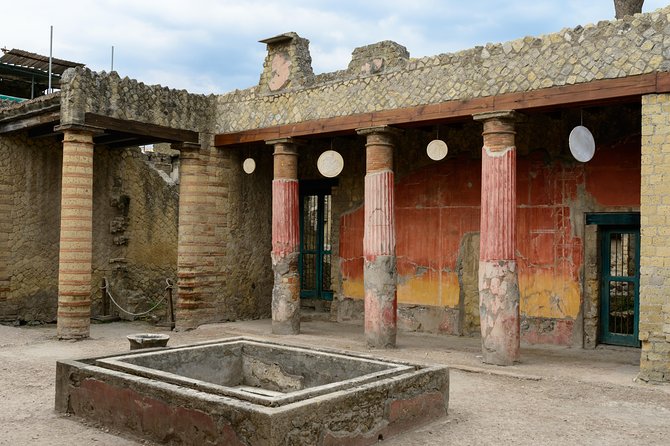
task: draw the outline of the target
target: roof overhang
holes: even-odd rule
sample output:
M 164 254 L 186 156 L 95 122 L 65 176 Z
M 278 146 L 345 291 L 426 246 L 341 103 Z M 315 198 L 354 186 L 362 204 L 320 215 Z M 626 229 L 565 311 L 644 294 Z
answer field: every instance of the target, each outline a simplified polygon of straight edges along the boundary
M 572 107 L 600 105 L 638 101 L 642 95 L 649 94 L 670 92 L 670 72 L 655 72 L 646 74 L 613 79 L 597 80 L 585 83 L 554 87 L 525 92 L 517 92 L 502 95 L 450 101 L 432 104 L 314 120 L 235 132 L 216 134 L 215 145 L 219 147 L 258 142 L 275 139 L 295 137 L 320 137 L 341 134 L 356 134 L 354 129 L 390 125 L 400 127 L 414 127 L 444 122 L 470 120 L 473 114 L 505 110 L 514 110 L 524 112 L 540 112 Z

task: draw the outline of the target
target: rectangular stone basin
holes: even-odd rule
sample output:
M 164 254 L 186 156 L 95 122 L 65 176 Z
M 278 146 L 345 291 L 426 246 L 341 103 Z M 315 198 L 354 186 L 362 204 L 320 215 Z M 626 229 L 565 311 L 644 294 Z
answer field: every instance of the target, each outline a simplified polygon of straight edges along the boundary
M 57 363 L 56 410 L 94 420 L 114 429 L 127 430 L 159 442 L 194 445 L 262 445 L 371 444 L 446 414 L 448 402 L 448 369 L 443 366 L 431 366 L 384 360 L 340 351 L 306 348 L 246 338 L 232 338 L 180 347 L 138 351 L 128 354 L 71 361 L 61 361 Z

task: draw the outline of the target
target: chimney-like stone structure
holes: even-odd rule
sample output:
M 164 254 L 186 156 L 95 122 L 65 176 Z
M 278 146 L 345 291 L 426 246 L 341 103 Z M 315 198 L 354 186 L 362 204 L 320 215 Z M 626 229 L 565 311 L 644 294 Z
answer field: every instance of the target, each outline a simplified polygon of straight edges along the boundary
M 637 13 L 641 13 L 644 0 L 614 0 L 615 12 L 615 19 L 621 19 L 627 16 L 631 16 Z
M 259 41 L 267 45 L 267 53 L 259 84 L 262 93 L 269 94 L 278 93 L 311 85 L 315 79 L 311 64 L 312 60 L 309 50 L 309 40 L 302 38 L 292 31 L 277 36 Z

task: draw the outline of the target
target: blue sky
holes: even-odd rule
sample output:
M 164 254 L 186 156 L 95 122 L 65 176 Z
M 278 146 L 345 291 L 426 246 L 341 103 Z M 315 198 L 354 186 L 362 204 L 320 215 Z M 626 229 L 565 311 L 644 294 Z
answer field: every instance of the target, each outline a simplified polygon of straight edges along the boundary
M 257 85 L 266 48 L 259 40 L 292 30 L 309 40 L 315 74 L 346 68 L 354 48 L 383 40 L 393 40 L 407 47 L 412 58 L 456 51 L 491 42 L 501 42 L 529 35 L 547 34 L 565 28 L 614 18 L 613 0 L 358 0 L 322 1 L 318 0 L 248 1 L 208 0 L 11 0 L 3 3 L 0 30 L 0 47 L 17 48 L 49 55 L 49 26 L 54 25 L 54 56 L 83 63 L 95 71 L 110 70 L 111 46 L 115 47 L 114 69 L 121 74 L 148 83 L 183 89 L 196 93 L 221 93 Z M 670 4 L 670 0 L 645 0 L 644 13 Z

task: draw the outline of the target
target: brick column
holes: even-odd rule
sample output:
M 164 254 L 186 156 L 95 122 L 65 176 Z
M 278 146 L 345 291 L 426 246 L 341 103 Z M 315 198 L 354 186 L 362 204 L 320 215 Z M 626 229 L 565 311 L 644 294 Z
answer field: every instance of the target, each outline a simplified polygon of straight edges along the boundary
M 200 152 L 201 145 L 193 143 L 176 143 L 171 146 L 180 152 L 179 220 L 178 229 L 177 264 L 177 283 L 178 291 L 175 309 L 175 318 L 176 328 L 180 330 L 196 328 L 202 319 L 202 313 L 208 311 L 206 299 L 202 289 L 204 266 L 208 263 L 209 245 L 203 225 L 207 224 L 205 216 L 208 210 L 207 193 L 207 177 L 204 171 L 206 162 Z
M 93 175 L 94 137 L 97 129 L 87 127 L 70 125 L 55 128 L 64 131 L 61 197 L 61 208 L 58 285 L 57 334 L 59 339 L 79 339 L 88 337 L 90 333 L 91 299 L 92 241 Z
M 670 191 L 670 184 L 667 180 L 670 169 L 670 94 L 652 94 L 642 96 L 641 163 L 641 235 L 640 258 L 639 311 L 639 338 L 641 342 L 640 379 L 653 382 L 670 382 L 670 230 L 670 214 L 668 210 Z
M 281 139 L 266 142 L 274 146 L 274 178 L 272 184 L 272 250 L 271 254 L 274 277 L 274 284 L 272 294 L 272 332 L 276 334 L 298 334 L 300 330 L 300 280 L 298 268 L 299 250 L 299 192 L 297 174 L 298 156 L 296 142 L 291 139 Z
M 519 360 L 520 330 L 518 277 L 515 259 L 516 242 L 515 238 L 516 196 L 516 154 L 514 125 L 516 114 L 510 111 L 476 114 L 473 119 L 483 122 L 482 170 L 479 281 L 480 311 L 480 321 L 482 340 L 483 362 L 500 365 L 510 365 Z
M 396 245 L 394 194 L 393 147 L 392 139 L 397 130 L 389 127 L 374 127 L 356 130 L 360 134 L 366 136 L 366 169 L 364 199 L 365 201 L 363 249 L 364 255 L 365 319 L 365 334 L 368 346 L 374 348 L 393 348 L 396 344 L 397 322 L 397 292 L 396 288 L 397 274 L 395 249 Z

